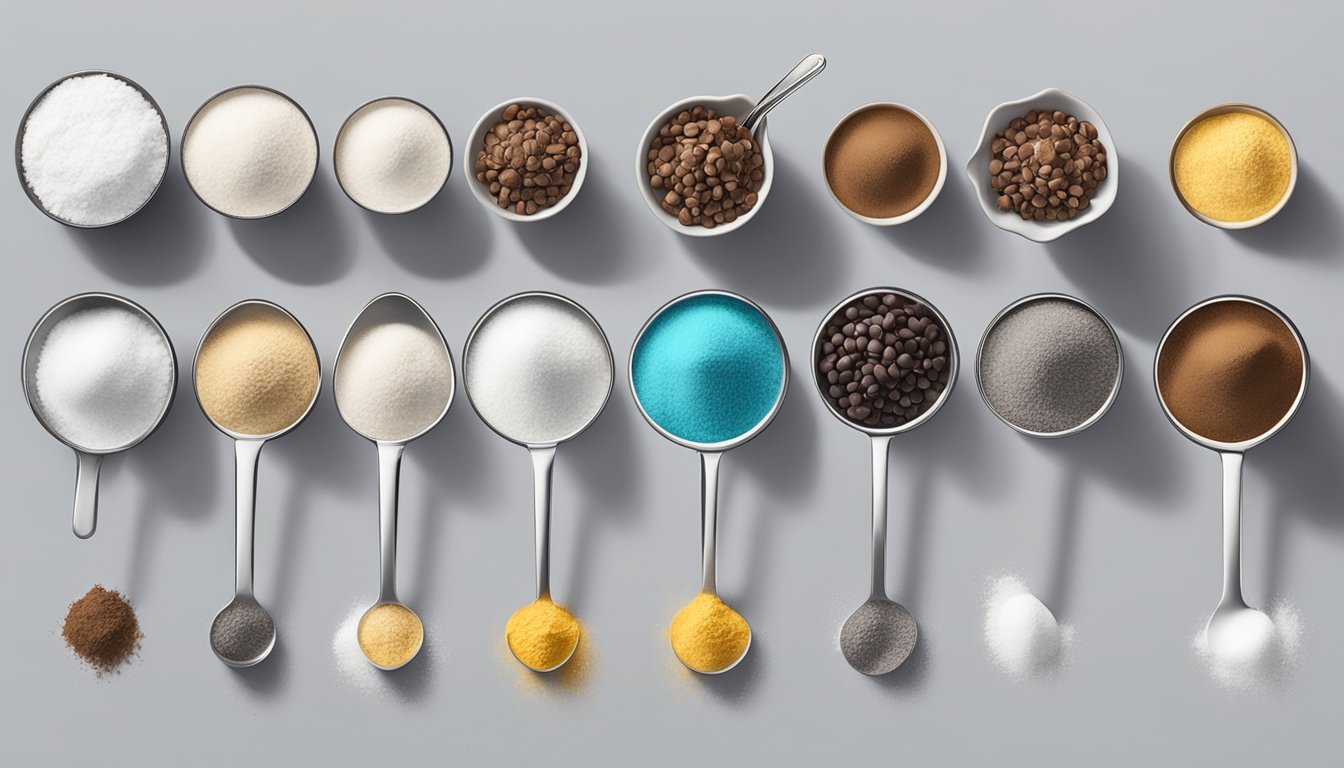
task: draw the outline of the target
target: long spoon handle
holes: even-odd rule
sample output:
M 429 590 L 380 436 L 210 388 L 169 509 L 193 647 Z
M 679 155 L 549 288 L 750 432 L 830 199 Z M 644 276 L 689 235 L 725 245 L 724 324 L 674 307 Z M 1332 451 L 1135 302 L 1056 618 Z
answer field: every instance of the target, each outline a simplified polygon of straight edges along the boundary
M 818 74 L 825 68 L 826 61 L 823 55 L 816 53 L 808 55 L 775 85 L 742 120 L 742 124 L 750 131 L 755 131 L 757 125 L 768 112 Z
M 235 595 L 253 597 L 255 508 L 259 455 L 264 444 L 263 440 L 240 439 L 235 441 L 236 467 L 236 527 L 235 560 Z
M 73 529 L 76 536 L 82 539 L 86 539 L 92 536 L 96 528 L 99 478 L 103 456 L 99 454 L 91 454 L 76 450 L 77 462 L 77 472 L 73 524 Z
M 716 570 L 717 560 L 717 521 L 718 483 L 721 452 L 701 452 L 702 488 L 702 592 L 717 594 Z
M 379 507 L 380 529 L 380 583 L 379 602 L 397 602 L 395 585 L 398 517 L 399 477 L 404 445 L 379 443 L 378 447 L 380 472 L 379 485 L 380 502 Z
M 1223 482 L 1223 587 L 1222 604 L 1234 603 L 1245 606 L 1242 590 L 1241 567 L 1241 503 L 1243 454 L 1239 452 L 1222 452 Z
M 536 599 L 550 599 L 550 533 L 551 491 L 556 445 L 529 448 L 533 462 L 534 474 L 535 539 L 536 555 Z
M 888 476 L 890 436 L 873 436 L 871 440 L 872 446 L 872 558 L 870 599 L 887 598 L 885 585 L 888 505 Z

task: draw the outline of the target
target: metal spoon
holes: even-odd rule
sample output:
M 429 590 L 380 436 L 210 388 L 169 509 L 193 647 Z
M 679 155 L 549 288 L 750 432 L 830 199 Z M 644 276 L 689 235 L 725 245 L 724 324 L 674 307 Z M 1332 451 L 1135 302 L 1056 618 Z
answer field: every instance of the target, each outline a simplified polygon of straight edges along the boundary
M 400 664 L 385 666 L 369 659 L 374 666 L 391 671 L 407 664 L 418 654 L 424 638 L 423 623 L 415 612 L 397 598 L 395 586 L 399 483 L 399 473 L 403 453 L 408 443 L 422 436 L 441 422 L 451 404 L 455 391 L 451 352 L 439 328 L 424 308 L 408 296 L 394 292 L 380 295 L 369 302 L 351 324 L 341 343 L 333 371 L 333 391 L 338 412 L 350 428 L 377 446 L 380 471 L 379 489 L 380 547 L 380 588 L 377 602 L 365 612 L 360 625 L 378 607 L 384 604 L 394 604 L 406 609 L 420 627 L 420 643 Z M 405 323 L 422 329 L 442 344 L 442 352 L 447 361 L 450 377 L 448 389 L 442 393 L 442 407 L 433 419 L 417 425 L 414 432 L 391 437 L 368 435 L 353 423 L 348 412 L 352 405 L 342 385 L 342 365 L 358 337 L 374 327 L 389 323 Z
M 1263 612 L 1248 606 L 1243 595 L 1241 573 L 1241 505 L 1242 471 L 1245 452 L 1276 434 L 1297 412 L 1305 396 L 1310 370 L 1307 348 L 1299 332 L 1288 317 L 1275 307 L 1261 300 L 1241 295 L 1221 295 L 1198 303 L 1177 317 L 1164 334 L 1157 348 L 1154 365 L 1154 379 L 1159 401 L 1170 422 L 1191 441 L 1220 454 L 1223 471 L 1223 571 L 1222 596 L 1206 627 L 1206 636 L 1210 651 L 1220 658 L 1236 657 L 1248 649 L 1248 645 L 1271 638 L 1274 631 L 1272 620 Z M 1238 443 L 1225 443 L 1196 434 L 1176 419 L 1163 396 L 1159 367 L 1165 345 L 1176 328 L 1193 313 L 1210 305 L 1224 302 L 1241 302 L 1256 305 L 1275 314 L 1292 333 L 1301 351 L 1302 367 L 1301 385 L 1292 405 L 1278 423 L 1262 434 Z
M 732 292 L 719 290 L 702 290 L 685 294 L 670 301 L 657 310 L 643 325 L 632 344 L 628 374 L 629 385 L 641 415 L 660 435 L 677 444 L 697 452 L 701 465 L 702 525 L 702 574 L 701 593 L 718 597 L 716 572 L 717 558 L 718 481 L 720 463 L 724 452 L 748 442 L 767 428 L 781 409 L 787 391 L 789 378 L 788 354 L 782 334 L 764 309 L 745 297 Z M 704 296 L 723 296 L 743 302 L 753 308 L 766 320 L 776 337 L 784 364 L 778 396 L 768 413 L 750 430 L 732 439 L 716 443 L 702 443 L 684 439 L 664 429 L 645 409 L 639 398 L 634 375 L 635 354 L 644 335 L 664 313 L 683 302 Z M 751 635 L 738 658 L 724 668 L 716 670 L 697 669 L 678 656 L 678 660 L 690 670 L 703 674 L 720 674 L 730 671 L 744 660 L 751 646 Z
M 954 387 L 959 369 L 959 354 L 954 335 L 944 316 L 925 299 L 907 290 L 889 287 L 877 287 L 864 290 L 845 298 L 826 314 L 818 328 L 813 341 L 813 371 L 818 393 L 833 416 L 846 425 L 869 436 L 872 447 L 872 556 L 870 594 L 867 600 L 849 616 L 840 630 L 840 646 L 850 665 L 859 672 L 873 676 L 886 674 L 898 668 L 913 652 L 918 640 L 918 625 L 907 609 L 887 596 L 885 584 L 887 525 L 889 449 L 893 437 L 911 430 L 927 421 L 946 403 Z M 840 412 L 826 390 L 831 385 L 816 373 L 829 320 L 847 306 L 868 296 L 894 294 L 911 303 L 920 304 L 928 308 L 945 334 L 950 365 L 944 372 L 947 378 L 943 392 L 926 411 L 904 424 L 885 428 L 870 427 L 856 423 Z M 879 633 L 864 631 L 874 627 L 882 627 Z
M 31 332 L 24 347 L 22 362 L 22 381 L 25 398 L 40 424 L 54 437 L 71 448 L 77 456 L 77 471 L 73 521 L 73 529 L 76 536 L 82 539 L 90 538 L 96 530 L 99 474 L 104 456 L 130 449 L 155 432 L 164 421 L 171 407 L 176 390 L 177 376 L 176 354 L 170 339 L 160 323 L 144 308 L 124 297 L 105 293 L 84 293 L 63 300 L 47 311 L 39 320 Z M 37 396 L 36 380 L 37 360 L 48 335 L 58 323 L 78 312 L 99 307 L 111 307 L 129 311 L 146 319 L 161 335 L 169 350 L 172 379 L 168 397 L 155 421 L 139 436 L 123 445 L 113 446 L 82 446 L 60 433 L 51 425 Z
M 769 91 L 765 94 L 747 114 L 741 118 L 742 125 L 749 131 L 754 132 L 757 125 L 765 117 L 767 113 L 817 75 L 826 67 L 825 57 L 817 52 L 805 57 Z
M 543 292 L 527 292 L 508 297 L 489 308 L 476 323 L 467 338 L 463 354 L 463 366 L 468 398 L 480 418 L 498 435 L 528 449 L 532 459 L 534 479 L 535 555 L 536 600 L 550 600 L 550 523 L 553 468 L 558 445 L 579 435 L 595 421 L 608 402 L 614 377 L 614 363 L 606 335 L 592 314 L 573 300 L 556 294 Z M 575 413 L 577 427 L 564 435 L 554 435 L 543 441 L 535 441 L 532 436 L 514 433 L 484 413 L 473 397 L 471 370 L 473 366 L 473 350 L 479 333 L 487 327 L 503 308 L 520 301 L 544 301 L 576 312 L 578 317 L 591 324 L 593 331 L 606 349 L 607 385 L 598 405 L 587 413 Z M 572 658 L 579 642 L 577 631 L 575 643 L 561 661 L 547 668 L 532 667 L 514 653 L 519 662 L 537 672 L 549 672 L 560 668 Z M 535 372 L 544 381 L 547 373 Z
M 276 644 L 277 635 L 272 619 L 270 643 L 253 658 L 241 660 L 227 658 L 213 642 L 213 629 L 227 612 L 253 607 L 266 613 L 254 595 L 254 543 L 255 509 L 259 455 L 266 442 L 290 432 L 307 418 L 316 402 L 321 388 L 320 359 L 314 344 L 313 351 L 318 360 L 318 376 L 312 399 L 304 413 L 291 424 L 273 433 L 262 435 L 250 435 L 232 431 L 215 420 L 200 402 L 199 390 L 196 394 L 198 405 L 212 425 L 235 441 L 236 479 L 235 595 L 233 599 L 217 613 L 212 623 L 212 648 L 219 659 L 229 666 L 243 668 L 256 665 L 269 656 Z M 311 337 L 295 317 L 277 304 L 264 300 L 252 299 L 240 302 L 225 310 L 207 328 L 196 351 L 196 363 L 199 363 L 201 349 L 221 323 L 236 313 L 261 308 L 283 314 L 303 332 L 311 344 Z

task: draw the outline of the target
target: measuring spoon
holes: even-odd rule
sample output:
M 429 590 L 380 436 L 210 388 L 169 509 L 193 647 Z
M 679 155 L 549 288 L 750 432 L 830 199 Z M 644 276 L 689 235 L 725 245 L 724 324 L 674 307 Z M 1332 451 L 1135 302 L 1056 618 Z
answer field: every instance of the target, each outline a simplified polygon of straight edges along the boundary
M 251 667 L 266 659 L 275 647 L 277 634 L 270 616 L 254 597 L 254 537 L 257 472 L 260 453 L 266 442 L 290 432 L 311 413 L 321 389 L 320 359 L 309 334 L 292 314 L 278 305 L 264 300 L 252 299 L 237 303 L 220 314 L 206 330 L 197 349 L 194 374 L 199 366 L 201 350 L 224 322 L 252 312 L 277 313 L 293 323 L 307 338 L 318 366 L 312 398 L 301 415 L 288 425 L 270 434 L 248 434 L 231 430 L 219 422 L 202 403 L 197 379 L 196 394 L 198 405 L 212 425 L 235 441 L 236 489 L 235 589 L 233 600 L 217 613 L 212 623 L 211 645 L 218 658 L 229 666 L 240 668 Z M 215 627 L 231 612 L 245 610 L 250 612 L 261 611 L 271 627 L 269 643 L 251 658 L 244 659 L 230 658 L 214 643 Z
M 423 623 L 416 613 L 397 598 L 395 587 L 400 464 L 406 445 L 438 425 L 447 413 L 456 390 L 450 350 L 439 328 L 424 308 L 408 296 L 394 292 L 380 295 L 366 305 L 346 332 L 337 355 L 333 375 L 333 388 L 338 413 L 351 429 L 377 446 L 380 471 L 379 487 L 380 547 L 380 588 L 377 602 L 361 617 L 360 626 L 379 605 L 393 604 L 405 609 L 418 625 L 420 638 L 415 647 L 400 663 L 388 666 L 368 659 L 374 666 L 391 671 L 407 664 L 418 654 L 424 639 Z M 401 434 L 372 434 L 368 426 L 360 427 L 356 397 L 344 386 L 343 367 L 359 344 L 363 335 L 379 327 L 392 324 L 406 324 L 421 330 L 434 339 L 440 347 L 434 353 L 442 355 L 449 373 L 448 384 L 434 405 L 436 412 L 417 423 L 405 425 Z M 380 363 L 392 362 L 380 359 Z
M 54 437 L 71 448 L 77 456 L 77 471 L 73 521 L 73 532 L 82 540 L 91 537 L 96 530 L 99 474 L 103 458 L 107 455 L 127 450 L 143 441 L 163 423 L 171 407 L 176 389 L 177 377 L 176 356 L 171 341 L 162 326 L 146 309 L 125 297 L 104 293 L 83 293 L 63 300 L 44 313 L 30 333 L 24 348 L 22 360 L 22 381 L 25 398 L 40 424 Z M 130 312 L 144 318 L 160 333 L 169 353 L 171 381 L 167 396 L 158 415 L 138 437 L 120 445 L 82 445 L 70 437 L 62 434 L 54 427 L 37 393 L 36 377 L 38 360 L 48 335 L 56 325 L 77 312 L 102 307 L 110 307 Z

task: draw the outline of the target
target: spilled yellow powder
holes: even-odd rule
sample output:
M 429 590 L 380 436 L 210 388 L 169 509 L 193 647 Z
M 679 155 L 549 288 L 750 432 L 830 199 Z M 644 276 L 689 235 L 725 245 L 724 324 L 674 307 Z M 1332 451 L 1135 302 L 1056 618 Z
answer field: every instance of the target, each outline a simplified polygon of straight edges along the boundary
M 360 620 L 357 632 L 358 642 L 364 654 L 374 665 L 385 668 L 396 668 L 408 663 L 420 650 L 424 637 L 423 626 L 417 615 L 407 607 L 394 603 L 380 603 L 368 611 Z
M 1195 210 L 1214 220 L 1232 223 L 1255 219 L 1271 211 L 1287 193 L 1292 173 L 1292 151 L 1287 137 L 1275 123 L 1258 114 L 1243 112 L 1229 112 L 1204 118 L 1189 128 L 1179 142 L 1174 153 L 1173 172 L 1181 197 Z
M 511 651 L 518 660 L 531 669 L 538 671 L 550 671 L 565 663 L 574 653 L 579 641 L 580 625 L 577 619 L 566 609 L 556 604 L 549 598 L 541 598 L 521 608 L 512 615 L 506 625 L 506 639 Z
M 202 343 L 195 365 L 195 388 L 202 407 L 210 418 L 230 431 L 246 435 L 270 435 L 291 426 L 306 413 L 318 388 L 320 377 L 318 357 L 311 341 L 304 331 L 289 315 L 269 305 L 249 304 L 235 310 L 217 324 Z
M 703 591 L 679 611 L 673 619 L 670 630 L 671 644 L 676 655 L 686 666 L 701 672 L 719 672 L 735 664 L 746 652 L 751 636 L 750 627 L 744 618 L 715 595 Z

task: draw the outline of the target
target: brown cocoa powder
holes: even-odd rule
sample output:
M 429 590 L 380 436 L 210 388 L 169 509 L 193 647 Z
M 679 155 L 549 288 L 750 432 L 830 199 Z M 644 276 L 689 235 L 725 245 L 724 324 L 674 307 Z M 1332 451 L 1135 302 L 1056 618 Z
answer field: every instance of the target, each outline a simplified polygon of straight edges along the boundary
M 838 201 L 850 211 L 869 218 L 882 219 L 900 216 L 916 208 L 931 194 L 940 174 L 941 158 L 937 142 L 932 132 L 917 115 L 893 105 L 875 105 L 847 117 L 833 131 L 824 151 L 824 169 L 827 182 Z
M 68 646 L 86 663 L 100 673 L 112 671 L 130 658 L 136 651 L 142 636 L 134 610 L 119 592 L 96 585 L 82 597 L 70 605 L 63 627 L 62 634 Z

